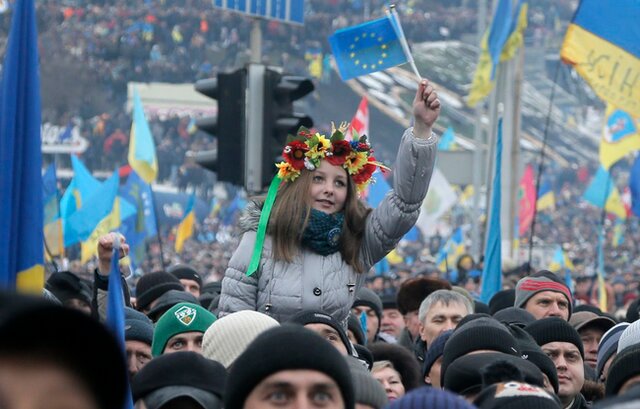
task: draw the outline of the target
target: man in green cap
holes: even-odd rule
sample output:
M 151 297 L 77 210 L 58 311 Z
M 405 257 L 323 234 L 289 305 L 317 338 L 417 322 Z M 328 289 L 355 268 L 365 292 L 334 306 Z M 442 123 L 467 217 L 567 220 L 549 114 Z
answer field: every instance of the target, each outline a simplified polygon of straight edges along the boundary
M 202 353 L 202 341 L 204 333 L 216 319 L 216 316 L 204 308 L 198 305 L 190 303 L 178 303 L 162 315 L 156 324 L 153 337 L 152 348 L 152 355 L 156 357 L 163 354 L 181 351 L 190 351 Z

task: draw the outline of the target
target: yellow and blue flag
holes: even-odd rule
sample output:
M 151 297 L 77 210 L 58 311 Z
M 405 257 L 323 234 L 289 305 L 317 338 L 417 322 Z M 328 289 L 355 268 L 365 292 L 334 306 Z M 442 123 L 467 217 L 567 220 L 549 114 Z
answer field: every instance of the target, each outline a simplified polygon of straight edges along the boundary
M 42 178 L 42 185 L 44 205 L 44 241 L 46 248 L 45 258 L 64 255 L 64 245 L 62 221 L 60 214 L 60 210 L 57 185 L 57 179 L 55 165 L 53 161 L 47 168 Z
M 536 207 L 538 211 L 549 209 L 555 209 L 555 195 L 552 189 L 550 182 L 546 181 L 540 187 L 538 194 L 538 197 Z
M 612 247 L 614 247 L 615 248 L 624 243 L 624 241 L 625 225 L 624 220 L 616 219 L 613 230 Z
M 152 183 L 156 179 L 158 171 L 158 166 L 154 141 L 146 118 L 144 112 L 141 100 L 137 90 L 134 90 L 133 103 L 133 121 L 130 134 L 128 161 L 130 165 L 146 183 Z
M 621 219 L 626 219 L 627 215 L 627 211 L 622 200 L 619 192 L 610 174 L 603 168 L 600 166 L 583 196 L 586 201 L 600 208 L 604 207 L 607 212 L 614 214 Z
M 455 150 L 457 147 L 455 140 L 455 135 L 454 131 L 452 127 L 448 127 L 442 135 L 438 144 L 438 150 L 445 150 L 443 151 Z
M 115 199 L 118 191 L 119 181 L 119 175 L 117 169 L 87 200 L 83 199 L 83 206 L 69 217 L 65 227 L 65 246 L 67 246 L 87 240 L 98 225 L 104 218 L 112 212 Z
M 339 71 L 343 81 L 389 68 L 405 63 L 408 59 L 403 50 L 400 37 L 393 25 L 392 16 L 386 16 L 379 19 L 363 23 L 359 25 L 338 30 L 328 39 Z
M 557 272 L 563 270 L 567 270 L 572 271 L 576 268 L 573 263 L 563 250 L 561 246 L 557 245 L 553 258 L 549 266 L 549 271 Z
M 126 184 L 119 189 L 119 196 L 124 199 L 135 207 L 135 217 L 123 218 L 119 231 L 127 238 L 127 242 L 130 246 L 130 259 L 134 265 L 138 265 L 142 263 L 144 255 L 145 245 L 145 240 L 157 234 L 156 219 L 154 204 L 153 193 L 150 186 L 133 170 L 128 176 Z
M 498 121 L 496 144 L 495 171 L 493 181 L 491 207 L 490 217 L 488 223 L 488 232 L 485 249 L 485 260 L 482 275 L 481 293 L 480 296 L 482 302 L 488 303 L 495 293 L 502 289 L 502 269 L 501 246 L 501 226 L 500 222 L 501 212 L 501 178 L 502 136 L 502 116 Z
M 439 270 L 443 272 L 447 272 L 447 267 L 450 271 L 455 268 L 457 259 L 465 252 L 464 238 L 462 228 L 458 227 L 439 251 L 436 257 L 436 264 Z
M 467 100 L 468 105 L 472 107 L 490 94 L 494 86 L 495 72 L 500 61 L 506 61 L 514 57 L 518 48 L 523 44 L 523 33 L 527 26 L 527 19 L 528 3 L 521 0 L 517 4 L 515 13 L 512 12 L 512 0 L 499 0 L 492 21 L 491 25 L 483 37 L 480 46 L 480 55 Z
M 638 75 L 640 71 L 640 12 L 640 2 L 636 0 L 618 0 L 614 2 L 603 2 L 599 0 L 582 0 L 567 30 L 561 50 L 561 58 L 573 67 L 590 85 L 599 97 L 636 117 L 640 117 L 640 81 Z
M 605 119 L 599 151 L 600 162 L 605 169 L 609 169 L 614 164 L 631 153 L 640 150 L 640 134 L 639 130 L 640 124 L 640 120 L 638 117 L 634 118 L 628 113 L 616 108 L 611 104 L 607 104 L 605 115 Z
M 185 241 L 192 236 L 194 232 L 195 220 L 195 194 L 190 197 L 185 210 L 183 219 L 177 227 L 176 230 L 175 250 L 178 254 L 182 251 Z
M 43 213 L 41 134 L 41 107 L 37 32 L 34 0 L 18 0 L 14 5 L 11 26 L 9 32 L 0 85 L 0 194 L 2 201 L 0 208 L 0 288 L 30 292 L 41 292 L 44 285 L 43 248 Z
M 608 312 L 608 303 L 606 287 L 605 282 L 605 271 L 604 248 L 604 226 L 601 226 L 598 239 L 597 256 L 597 272 L 598 294 L 598 306 L 602 312 Z

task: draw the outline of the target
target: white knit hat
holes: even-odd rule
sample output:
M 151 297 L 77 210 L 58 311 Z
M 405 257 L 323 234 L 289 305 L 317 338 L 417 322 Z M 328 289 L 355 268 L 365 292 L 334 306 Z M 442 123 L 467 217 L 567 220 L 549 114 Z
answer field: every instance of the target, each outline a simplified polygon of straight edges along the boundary
M 213 323 L 206 331 L 203 338 L 202 349 L 204 357 L 220 362 L 224 367 L 228 369 L 236 359 L 256 337 L 265 331 L 273 327 L 279 326 L 278 322 L 270 316 L 251 310 L 243 310 L 224 316 Z
M 619 355 L 621 351 L 628 347 L 633 345 L 640 344 L 640 320 L 636 321 L 627 327 L 622 333 L 618 342 L 617 352 Z

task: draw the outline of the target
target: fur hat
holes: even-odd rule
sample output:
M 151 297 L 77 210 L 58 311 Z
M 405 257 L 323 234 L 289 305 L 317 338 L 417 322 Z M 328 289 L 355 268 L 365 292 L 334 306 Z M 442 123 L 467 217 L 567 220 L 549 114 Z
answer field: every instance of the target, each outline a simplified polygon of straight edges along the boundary
M 423 385 L 424 382 L 420 375 L 421 373 L 418 362 L 413 354 L 405 348 L 398 345 L 378 342 L 372 344 L 368 347 L 374 357 L 374 361 L 380 361 L 387 360 L 391 362 L 400 375 L 406 391 L 411 390 Z
M 418 278 L 410 279 L 406 281 L 401 285 L 397 295 L 397 303 L 399 311 L 404 315 L 409 312 L 418 310 L 423 300 L 434 291 L 443 289 L 450 290 L 452 288 L 450 283 L 444 280 L 424 277 L 420 277 Z

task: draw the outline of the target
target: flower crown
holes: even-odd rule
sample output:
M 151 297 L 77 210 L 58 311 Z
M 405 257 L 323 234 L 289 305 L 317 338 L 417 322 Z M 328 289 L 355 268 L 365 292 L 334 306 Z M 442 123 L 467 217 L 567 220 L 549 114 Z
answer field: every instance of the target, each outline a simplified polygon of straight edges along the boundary
M 284 160 L 276 165 L 278 169 L 278 177 L 287 182 L 292 182 L 299 176 L 303 168 L 312 171 L 318 168 L 321 160 L 326 159 L 330 164 L 343 167 L 356 185 L 358 192 L 363 191 L 372 181 L 372 174 L 378 166 L 384 170 L 389 170 L 386 166 L 376 161 L 366 135 L 359 136 L 356 131 L 352 129 L 353 141 L 344 140 L 344 135 L 350 124 L 343 121 L 337 129 L 332 121 L 332 133 L 329 139 L 319 133 L 312 134 L 307 128 L 301 127 L 298 131 L 296 136 L 290 136 L 283 150 L 283 156 Z

